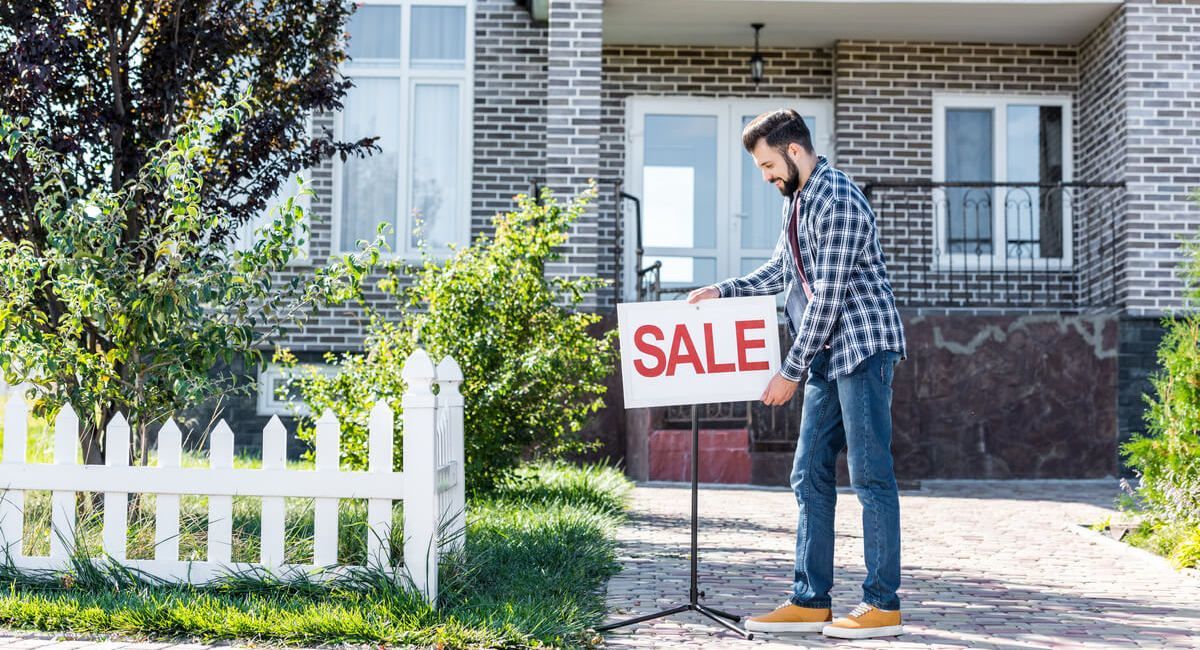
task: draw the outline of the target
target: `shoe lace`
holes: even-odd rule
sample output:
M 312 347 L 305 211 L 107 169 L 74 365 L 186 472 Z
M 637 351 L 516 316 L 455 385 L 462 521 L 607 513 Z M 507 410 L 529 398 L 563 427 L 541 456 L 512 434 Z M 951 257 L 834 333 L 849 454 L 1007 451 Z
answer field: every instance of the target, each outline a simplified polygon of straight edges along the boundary
M 855 618 L 860 617 L 875 608 L 873 606 L 866 603 L 860 603 L 850 612 L 849 617 Z

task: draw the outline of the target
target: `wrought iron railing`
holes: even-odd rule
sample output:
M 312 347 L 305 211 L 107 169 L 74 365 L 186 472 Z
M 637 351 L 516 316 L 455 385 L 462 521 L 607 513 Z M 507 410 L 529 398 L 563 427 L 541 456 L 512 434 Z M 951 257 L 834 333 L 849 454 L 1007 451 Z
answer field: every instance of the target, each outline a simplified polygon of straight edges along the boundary
M 897 304 L 903 307 L 957 307 L 1029 310 L 1044 309 L 1082 310 L 1114 306 L 1117 300 L 1116 228 L 1125 195 L 1123 183 L 1076 182 L 1047 184 L 951 182 L 876 182 L 862 188 L 873 206 Z
M 1125 197 L 1124 184 L 1079 182 L 1052 184 L 921 182 L 877 182 L 863 187 L 874 209 L 894 294 L 901 308 L 993 308 L 1011 312 L 1042 309 L 1085 310 L 1113 307 L 1117 301 L 1117 226 Z M 705 427 L 748 426 L 756 450 L 791 450 L 799 420 L 799 404 L 770 409 L 754 401 L 705 405 L 700 415 Z M 682 299 L 695 286 L 662 286 L 659 263 L 645 264 L 638 236 L 637 261 L 638 300 Z M 667 408 L 660 425 L 669 428 L 690 426 L 690 408 Z M 640 234 L 640 204 L 635 219 Z

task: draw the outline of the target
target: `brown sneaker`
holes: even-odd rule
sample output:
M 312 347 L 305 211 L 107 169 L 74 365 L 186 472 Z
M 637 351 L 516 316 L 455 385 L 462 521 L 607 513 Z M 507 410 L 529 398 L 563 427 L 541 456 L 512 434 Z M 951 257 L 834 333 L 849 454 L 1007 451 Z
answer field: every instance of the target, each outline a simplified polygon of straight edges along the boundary
M 901 622 L 901 615 L 899 610 L 881 610 L 871 605 L 861 602 L 847 617 L 841 618 L 831 624 L 825 626 L 822 631 L 825 636 L 844 639 L 861 639 L 902 635 L 904 631 Z
M 745 622 L 745 629 L 752 632 L 784 633 L 809 632 L 821 632 L 829 623 L 832 619 L 831 608 L 809 608 L 797 606 L 788 601 L 772 612 L 764 615 L 748 618 Z

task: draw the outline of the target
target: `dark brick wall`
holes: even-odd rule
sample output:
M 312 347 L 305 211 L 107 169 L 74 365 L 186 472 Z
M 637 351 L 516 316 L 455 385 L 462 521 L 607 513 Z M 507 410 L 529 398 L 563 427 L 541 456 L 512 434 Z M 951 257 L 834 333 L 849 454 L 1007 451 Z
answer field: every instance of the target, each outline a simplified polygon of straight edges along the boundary
M 1120 320 L 1120 341 L 1117 400 L 1118 418 L 1118 440 L 1122 443 L 1128 440 L 1136 433 L 1145 433 L 1144 415 L 1147 408 L 1144 396 L 1155 394 L 1148 377 L 1157 369 L 1157 350 L 1165 332 L 1162 319 L 1125 317 Z M 1122 465 L 1122 473 L 1129 474 L 1129 470 Z
M 1076 161 L 1075 176 L 1077 180 L 1091 182 L 1124 181 L 1128 161 L 1126 92 L 1125 8 L 1121 7 L 1115 11 L 1078 46 L 1079 89 L 1075 106 Z M 1082 201 L 1075 207 L 1090 211 L 1089 217 L 1077 231 L 1076 250 L 1082 245 L 1096 246 L 1085 250 L 1092 255 L 1077 255 L 1083 278 L 1080 284 L 1080 298 L 1087 304 L 1120 304 L 1127 278 L 1122 257 L 1126 248 L 1122 245 L 1126 224 L 1127 194 L 1123 191 L 1103 193 L 1110 203 L 1102 207 Z
M 1119 329 L 1124 337 L 1126 325 L 1114 313 L 997 315 L 902 310 L 910 357 L 898 365 L 893 385 L 893 450 L 897 478 L 907 483 L 927 479 L 1099 478 L 1117 475 L 1118 413 L 1117 398 Z M 755 432 L 751 444 L 754 483 L 786 486 L 802 408 L 800 392 L 786 407 L 756 409 L 756 418 L 771 418 L 774 431 Z M 628 420 L 626 448 L 645 456 L 647 432 L 659 425 L 662 409 L 636 410 Z M 654 461 L 639 456 L 631 474 L 647 471 Z

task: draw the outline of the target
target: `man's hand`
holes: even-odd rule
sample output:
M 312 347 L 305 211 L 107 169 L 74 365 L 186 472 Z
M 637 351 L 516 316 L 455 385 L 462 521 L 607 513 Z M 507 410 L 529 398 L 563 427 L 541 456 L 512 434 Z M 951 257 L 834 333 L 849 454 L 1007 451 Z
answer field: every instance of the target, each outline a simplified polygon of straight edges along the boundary
M 760 398 L 765 405 L 772 406 L 783 405 L 790 401 L 797 389 L 799 383 L 787 379 L 777 372 L 770 382 Z
M 720 298 L 720 294 L 716 287 L 712 286 L 707 286 L 691 291 L 686 301 L 690 304 L 694 304 L 702 300 Z

